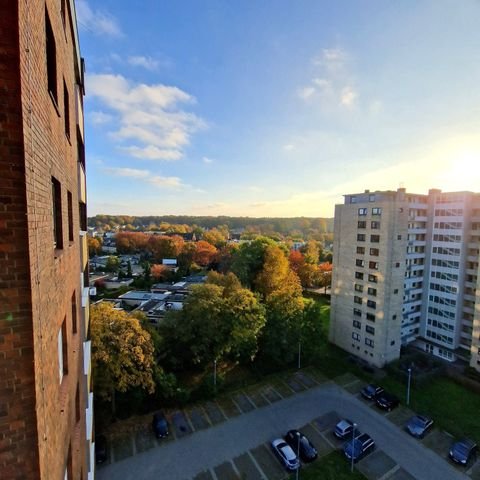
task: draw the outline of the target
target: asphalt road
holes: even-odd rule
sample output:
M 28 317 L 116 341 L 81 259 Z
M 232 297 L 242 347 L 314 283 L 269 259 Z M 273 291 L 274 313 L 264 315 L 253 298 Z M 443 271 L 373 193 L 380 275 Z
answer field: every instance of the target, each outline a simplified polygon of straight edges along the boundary
M 335 411 L 340 415 L 350 418 L 356 422 L 360 431 L 370 434 L 374 439 L 378 447 L 418 480 L 464 480 L 470 478 L 459 472 L 446 461 L 393 424 L 375 409 L 371 408 L 336 385 L 332 384 L 325 384 L 262 408 L 244 414 L 208 429 L 197 432 L 158 448 L 152 449 L 107 466 L 98 471 L 95 477 L 99 480 L 183 480 L 191 478 L 203 470 L 214 467 L 282 434 L 292 428 L 297 428 L 330 411 Z

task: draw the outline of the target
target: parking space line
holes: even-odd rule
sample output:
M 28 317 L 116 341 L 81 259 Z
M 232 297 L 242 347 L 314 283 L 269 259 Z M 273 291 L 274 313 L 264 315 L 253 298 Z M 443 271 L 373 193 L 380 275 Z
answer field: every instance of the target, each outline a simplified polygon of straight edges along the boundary
M 284 399 L 284 398 L 273 386 L 269 387 L 278 395 L 279 395 L 280 399 Z
M 236 407 L 240 413 L 240 415 L 244 414 L 243 410 L 242 410 L 233 397 L 230 397 L 230 399 Z
M 242 393 L 250 404 L 252 405 L 253 409 L 257 409 L 258 408 L 254 402 L 255 401 L 251 400 L 247 393 L 248 392 L 242 391 Z
M 239 478 L 241 478 L 242 477 L 240 472 L 237 468 L 235 464 L 231 458 L 230 463 L 235 473 L 238 477 Z
M 389 478 L 401 468 L 400 465 L 396 464 L 395 466 L 378 479 L 379 480 L 385 480 Z
M 248 456 L 249 456 L 253 463 L 260 473 L 262 475 L 263 479 L 268 480 L 268 478 L 265 473 L 256 460 L 249 450 L 246 452 Z

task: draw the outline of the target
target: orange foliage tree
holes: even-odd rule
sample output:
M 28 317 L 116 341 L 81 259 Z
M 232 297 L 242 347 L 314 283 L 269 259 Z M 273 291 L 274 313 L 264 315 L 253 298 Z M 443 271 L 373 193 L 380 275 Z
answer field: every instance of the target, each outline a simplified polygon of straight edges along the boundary
M 196 243 L 196 250 L 193 256 L 194 262 L 201 266 L 205 267 L 209 265 L 214 259 L 216 254 L 217 254 L 217 250 L 214 246 L 207 242 L 202 240 Z

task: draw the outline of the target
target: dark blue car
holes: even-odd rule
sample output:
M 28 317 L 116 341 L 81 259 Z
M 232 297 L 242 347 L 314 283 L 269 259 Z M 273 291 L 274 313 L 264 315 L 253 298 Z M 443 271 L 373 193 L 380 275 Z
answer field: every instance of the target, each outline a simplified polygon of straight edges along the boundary
M 346 442 L 344 446 L 344 453 L 347 458 L 354 461 L 355 462 L 359 460 L 369 453 L 374 450 L 375 446 L 375 442 L 368 434 L 364 433 L 359 435 L 353 440 Z
M 449 457 L 456 463 L 463 465 L 467 465 L 472 459 L 476 458 L 478 450 L 478 446 L 474 441 L 467 439 L 463 439 L 453 444 L 449 452 Z

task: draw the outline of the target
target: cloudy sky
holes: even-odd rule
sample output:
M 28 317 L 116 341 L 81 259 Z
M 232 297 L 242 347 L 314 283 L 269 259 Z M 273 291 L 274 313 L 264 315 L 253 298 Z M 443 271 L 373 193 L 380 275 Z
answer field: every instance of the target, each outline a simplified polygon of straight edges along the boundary
M 89 214 L 170 214 L 276 216 L 333 216 L 333 207 L 345 193 L 403 187 L 421 194 L 434 187 L 446 190 L 480 190 L 480 0 L 407 0 L 401 1 L 271 0 L 139 0 L 76 0 L 82 54 L 86 61 L 86 114 Z

